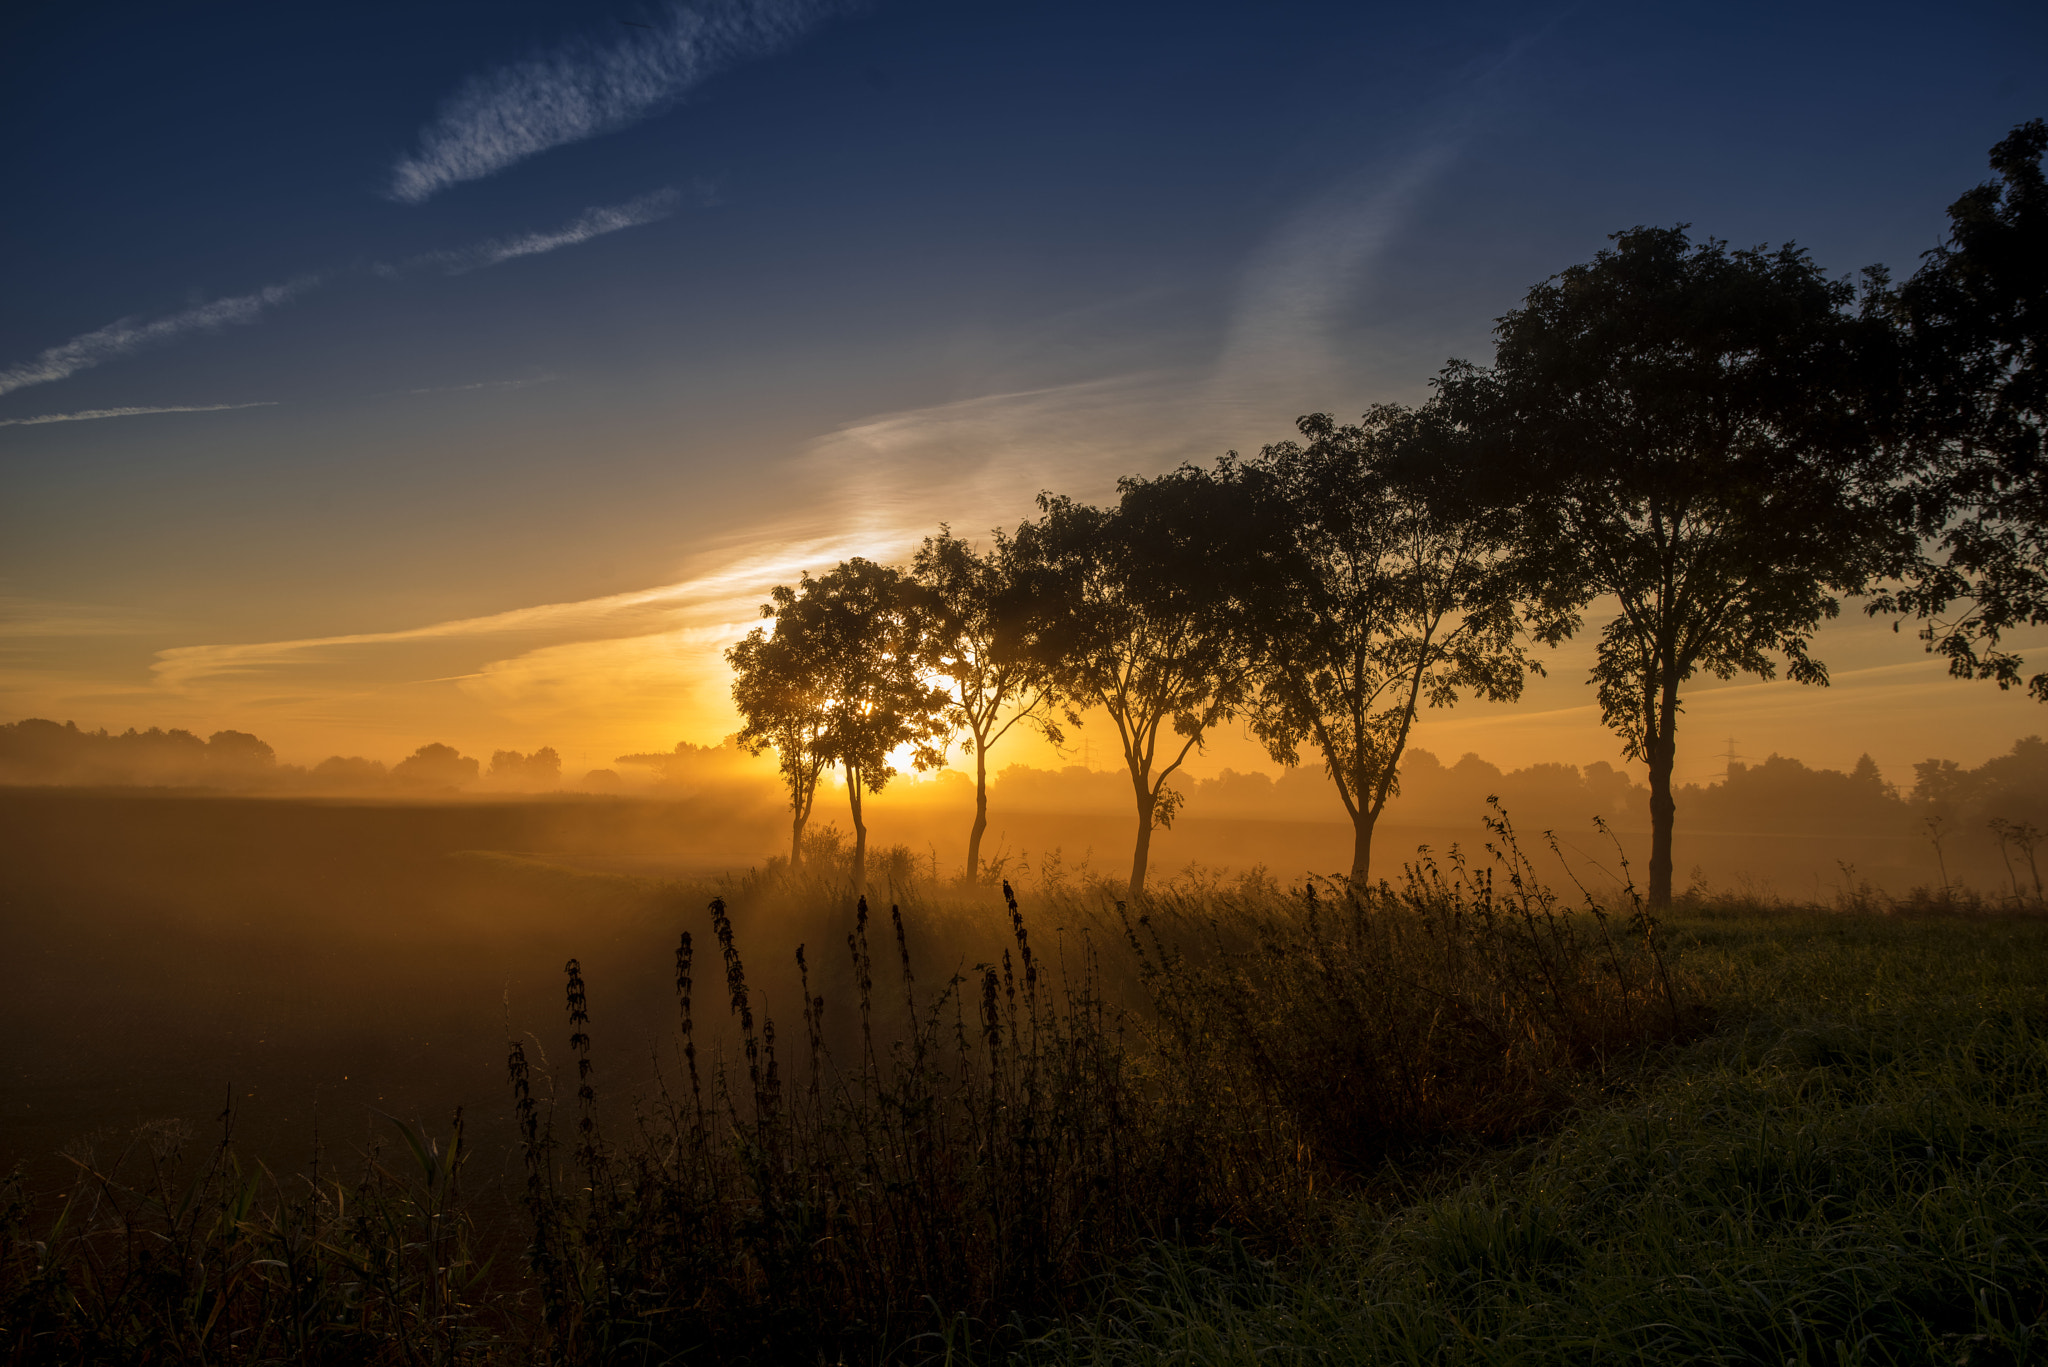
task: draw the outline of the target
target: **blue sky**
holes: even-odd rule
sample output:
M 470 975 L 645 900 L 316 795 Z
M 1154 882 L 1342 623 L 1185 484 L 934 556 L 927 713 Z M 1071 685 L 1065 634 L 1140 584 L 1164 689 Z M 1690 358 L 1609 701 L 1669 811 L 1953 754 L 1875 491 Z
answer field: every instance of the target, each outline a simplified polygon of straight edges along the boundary
M 2048 109 L 2048 21 L 2035 6 L 1475 6 L 496 3 L 327 7 L 16 6 L 0 19 L 0 115 L 8 128 L 0 258 L 0 715 L 255 729 L 300 759 L 337 751 L 392 757 L 427 739 L 608 755 L 719 735 L 729 718 L 717 656 L 768 585 L 852 551 L 894 556 L 941 520 L 969 529 L 1016 521 L 1040 486 L 1099 496 L 1117 477 L 1281 438 L 1296 413 L 1417 397 L 1446 356 L 1487 357 L 1490 320 L 1622 226 L 1680 221 L 1740 243 L 1797 239 L 1833 270 L 1912 265 L 2005 130 Z M 1504 758 L 1604 758 L 1596 724 L 1547 733 L 1489 713 L 1487 743 Z M 1850 668 L 1922 669 L 1909 650 L 1862 630 L 1839 637 Z M 1988 754 L 2034 715 L 1971 693 Z M 1548 711 L 1585 710 L 1575 674 Z

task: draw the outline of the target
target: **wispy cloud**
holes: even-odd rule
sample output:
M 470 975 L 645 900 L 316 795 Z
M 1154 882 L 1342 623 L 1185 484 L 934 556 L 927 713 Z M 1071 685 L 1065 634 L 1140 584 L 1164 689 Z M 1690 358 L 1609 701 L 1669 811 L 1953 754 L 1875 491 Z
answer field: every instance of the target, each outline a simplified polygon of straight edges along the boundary
M 983 396 L 865 419 L 813 440 L 804 454 L 802 485 L 815 491 L 814 505 L 837 525 L 859 528 L 874 540 L 908 549 L 943 519 L 967 536 L 1035 514 L 1033 498 L 1046 487 L 1087 499 L 1111 498 L 1120 475 L 1152 473 L 1222 452 L 1222 444 L 1206 412 L 1192 405 L 1188 377 L 1170 372 L 1142 372 L 1105 379 Z
M 70 422 L 155 414 L 229 411 L 277 405 L 275 400 L 230 404 L 157 406 L 133 406 L 38 415 L 20 418 L 0 419 L 0 427 Z
M 676 665 L 722 709 L 724 664 L 717 650 L 752 626 L 769 587 L 856 555 L 887 561 L 904 557 L 943 519 L 970 535 L 1032 513 L 1032 497 L 1047 484 L 1086 496 L 1107 496 L 1115 476 L 1133 469 L 1163 469 L 1210 448 L 1199 422 L 1179 414 L 1175 402 L 1186 390 L 1172 376 L 1142 374 L 1099 382 L 1001 394 L 868 418 L 815 439 L 792 463 L 815 496 L 699 548 L 684 577 L 670 583 L 592 598 L 518 607 L 507 611 L 391 630 L 273 641 L 182 646 L 159 651 L 151 667 L 155 685 L 171 693 L 199 695 L 274 688 L 281 678 L 356 679 L 379 672 L 372 660 L 475 660 L 461 679 L 496 679 L 499 692 L 536 671 L 554 678 L 570 659 L 596 659 L 614 643 L 630 640 L 691 657 Z M 578 686 L 604 690 L 596 673 L 581 673 Z
M 774 51 L 799 37 L 834 7 L 818 0 L 742 0 L 701 9 L 674 6 L 650 23 L 612 41 L 575 40 L 556 51 L 471 78 L 443 103 L 433 120 L 421 130 L 416 148 L 396 161 L 387 191 L 391 199 L 418 204 L 451 185 L 492 175 L 542 151 L 627 127 L 674 103 L 702 81 L 733 64 Z
M 1241 281 L 1236 311 L 1214 379 L 1224 403 L 1284 395 L 1287 402 L 1327 403 L 1350 367 L 1339 338 L 1347 314 L 1435 181 L 1455 160 L 1457 141 L 1446 137 L 1429 143 L 1386 171 L 1348 178 L 1291 216 L 1252 258 Z
M 406 262 L 409 267 L 438 267 L 450 274 L 460 274 L 586 242 L 597 237 L 664 219 L 674 214 L 681 195 L 671 187 L 616 205 L 589 208 L 558 230 L 489 239 L 466 248 L 426 254 Z
M 191 333 L 256 322 L 269 310 L 294 299 L 319 285 L 322 277 L 314 273 L 244 295 L 214 300 L 150 322 L 128 317 L 44 351 L 32 360 L 0 370 L 0 396 L 37 384 L 54 382 L 134 352 Z M 683 199 L 680 191 L 671 186 L 616 205 L 590 207 L 559 229 L 485 240 L 464 248 L 426 254 L 404 262 L 405 268 L 431 268 L 459 274 L 570 246 L 672 216 Z M 152 413 L 217 411 L 263 404 L 210 405 L 110 408 L 0 420 L 0 427 L 142 415 Z M 701 182 L 695 188 L 701 202 L 714 202 L 715 190 Z M 386 265 L 373 268 L 379 273 L 396 277 L 401 269 Z
M 854 532 L 788 540 L 766 547 L 751 537 L 745 553 L 733 554 L 734 547 L 712 548 L 705 558 L 714 562 L 701 573 L 675 583 L 588 599 L 526 606 L 497 613 L 394 630 L 266 642 L 176 647 L 159 651 L 151 668 L 157 685 L 176 691 L 190 690 L 218 681 L 259 676 L 292 666 L 332 666 L 362 650 L 465 640 L 484 642 L 611 639 L 707 627 L 718 640 L 736 637 L 752 619 L 768 585 L 793 580 L 801 569 L 821 569 L 851 555 L 874 555 L 886 549 L 873 535 Z
M 215 300 L 151 322 L 124 319 L 44 351 L 34 359 L 0 371 L 0 396 L 32 385 L 62 380 L 78 372 L 193 331 L 213 330 L 230 325 L 253 323 L 268 310 L 296 298 L 319 283 L 318 276 L 306 276 L 245 295 Z

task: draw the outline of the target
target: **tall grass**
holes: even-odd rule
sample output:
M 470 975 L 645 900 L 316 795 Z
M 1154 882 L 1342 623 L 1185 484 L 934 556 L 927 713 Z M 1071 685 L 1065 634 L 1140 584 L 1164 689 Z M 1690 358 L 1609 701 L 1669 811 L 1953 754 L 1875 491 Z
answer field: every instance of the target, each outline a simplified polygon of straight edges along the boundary
M 1180 1083 L 1167 1094 L 1175 1105 L 1210 1106 L 1188 1129 L 1201 1137 L 1230 1132 L 1234 1117 L 1274 1116 L 1285 1130 L 1266 1140 L 1309 1146 L 1315 1176 L 1368 1172 L 1390 1156 L 1446 1139 L 1487 1141 L 1518 1133 L 1570 1100 L 1574 1075 L 1620 1050 L 1682 1033 L 1698 1019 L 1696 1003 L 1674 980 L 1656 938 L 1656 924 L 1625 882 L 1616 915 L 1588 895 L 1572 908 L 1537 879 L 1504 813 L 1494 809 L 1486 862 L 1470 864 L 1457 850 L 1407 866 L 1401 886 L 1359 890 L 1338 882 L 1310 883 L 1289 903 L 1207 897 L 1161 899 L 1124 927 L 1155 1021 L 1149 1054 Z M 1255 1207 L 1234 1210 L 1240 1228 L 1260 1224 Z
M 229 1103 L 219 1139 L 191 1153 L 191 1138 L 176 1124 L 144 1125 L 109 1154 L 86 1148 L 71 1155 L 80 1175 L 54 1218 L 35 1229 L 18 1172 L 0 1191 L 0 1351 L 10 1363 L 376 1362 L 434 1364 L 463 1362 L 503 1328 L 484 1310 L 489 1264 L 478 1250 L 474 1223 L 460 1202 L 459 1173 L 466 1159 L 459 1112 L 445 1141 L 404 1122 L 391 1122 L 404 1147 L 396 1162 L 371 1156 L 352 1179 L 322 1175 L 317 1162 L 306 1176 L 282 1178 L 236 1157 Z
M 1419 1190 L 1354 1204 L 1329 1241 L 1288 1265 L 1261 1258 L 1234 1241 L 1154 1246 L 1090 1312 L 1007 1354 L 955 1352 L 949 1359 L 1109 1364 L 1468 1363 L 2035 1363 L 2048 1357 L 2048 989 L 2048 926 L 2030 922 L 1882 921 L 1807 913 L 1740 919 L 1724 914 L 1688 928 L 1679 953 L 1724 1006 L 1724 1027 L 1637 1077 L 1610 1078 L 1606 1103 L 1580 1109 L 1567 1127 Z
M 1049 959 L 1008 883 L 1002 887 L 1010 942 L 984 960 L 920 978 L 901 906 L 880 927 L 861 898 L 844 939 L 849 1008 L 836 1028 L 805 945 L 794 950 L 803 1033 L 793 1041 L 758 1004 L 725 900 L 709 906 L 716 991 L 704 994 L 697 937 L 685 931 L 676 950 L 679 1061 L 621 1135 L 601 1135 L 592 1116 L 585 982 L 571 963 L 567 1004 L 579 1089 L 572 1150 L 531 1102 L 523 1048 L 514 1046 L 534 1229 L 529 1266 L 548 1309 L 549 1351 L 570 1359 L 633 1351 L 773 1360 L 874 1350 L 921 1335 L 976 1332 L 1085 1305 L 1095 1281 L 1154 1240 L 1230 1226 L 1268 1248 L 1286 1247 L 1321 1228 L 1321 1199 L 1387 1158 L 1446 1137 L 1487 1140 L 1524 1129 L 1561 1105 L 1574 1070 L 1682 1027 L 1686 1012 L 1641 914 L 1631 928 L 1600 911 L 1568 912 L 1532 881 L 1503 819 L 1494 863 L 1417 866 L 1400 890 L 1307 887 L 1295 894 L 1156 900 L 1136 909 L 1084 892 L 1054 909 L 1072 928 Z M 733 1032 L 730 1048 L 705 1052 L 705 995 Z
M 697 937 L 685 931 L 675 952 L 681 1063 L 619 1137 L 603 1136 L 582 1112 L 574 1152 L 563 1157 L 549 1121 L 529 1112 L 525 1129 L 534 1230 L 531 1271 L 549 1309 L 549 1351 L 571 1360 L 637 1348 L 665 1356 L 694 1347 L 771 1357 L 894 1340 L 938 1313 L 980 1316 L 1016 1305 L 1049 1305 L 1105 1253 L 1133 1245 L 1148 1211 L 1116 1198 L 1120 1180 L 1144 1159 L 1129 1117 L 1138 1100 L 1111 1006 L 1098 994 L 1087 948 L 1058 980 L 1045 971 L 1012 898 L 1012 948 L 997 962 L 920 984 L 901 910 L 877 927 L 861 900 L 844 945 L 855 991 L 854 1026 L 834 1047 L 806 949 L 798 949 L 802 1033 L 793 1043 L 757 1005 L 725 902 L 711 903 L 714 997 L 737 1030 L 732 1050 L 700 1051 Z M 571 1017 L 584 991 L 572 965 Z M 515 1048 L 515 1080 L 526 1066 Z
M 1394 888 L 1244 886 L 1120 903 L 1099 888 L 1053 893 L 1030 917 L 1009 884 L 942 901 L 927 884 L 882 911 L 828 883 L 757 878 L 733 884 L 679 933 L 672 964 L 676 1035 L 651 1075 L 592 1027 L 614 986 L 564 966 L 565 1042 L 552 1070 L 538 1038 L 512 1042 L 507 1062 L 518 1162 L 500 1206 L 459 1201 L 460 1129 L 444 1147 L 403 1126 L 406 1164 L 371 1163 L 353 1184 L 244 1171 L 225 1141 L 194 1165 L 144 1141 L 103 1167 L 88 1159 L 65 1213 L 40 1228 L 20 1201 L 11 1209 L 1 1294 L 14 1358 L 128 1361 L 815 1361 L 940 1351 L 1086 1311 L 1145 1250 L 1226 1230 L 1261 1258 L 1329 1240 L 1348 1199 L 1420 1155 L 1515 1136 L 1561 1113 L 1585 1069 L 1695 1024 L 1692 996 L 1639 907 L 1566 906 L 1539 887 L 1500 816 L 1486 863 L 1421 862 Z M 504 1216 L 518 1235 L 493 1261 L 480 1252 Z M 797 945 L 743 927 L 802 927 Z

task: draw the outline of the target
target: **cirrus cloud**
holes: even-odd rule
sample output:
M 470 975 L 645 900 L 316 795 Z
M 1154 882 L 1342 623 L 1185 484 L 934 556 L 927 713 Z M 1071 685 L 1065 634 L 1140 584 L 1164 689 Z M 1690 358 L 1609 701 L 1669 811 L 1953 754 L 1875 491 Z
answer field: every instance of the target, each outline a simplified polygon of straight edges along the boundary
M 167 413 L 191 413 L 229 411 L 258 407 L 277 406 L 275 401 L 259 401 L 246 403 L 194 405 L 132 406 L 36 415 L 18 418 L 0 419 L 0 427 L 48 424 Z
M 306 276 L 245 295 L 211 301 L 151 322 L 123 319 L 44 351 L 34 359 L 0 371 L 0 396 L 33 385 L 61 380 L 75 373 L 193 331 L 208 331 L 231 325 L 254 323 L 272 307 L 288 302 L 318 285 L 319 276 Z
M 681 196 L 671 187 L 617 205 L 591 207 L 559 229 L 486 240 L 458 250 L 433 252 L 407 262 L 409 266 L 441 267 L 449 274 L 460 274 L 523 257 L 540 254 L 575 245 L 603 235 L 665 219 L 673 214 Z
M 651 24 L 633 26 L 634 34 L 606 43 L 582 38 L 550 53 L 470 78 L 443 103 L 433 120 L 421 130 L 416 148 L 395 162 L 386 192 L 391 199 L 417 205 L 452 185 L 489 176 L 543 151 L 624 128 L 669 107 L 705 79 L 738 62 L 767 54 L 791 43 L 829 13 L 832 5 L 814 0 L 753 0 L 701 8 L 672 7 Z

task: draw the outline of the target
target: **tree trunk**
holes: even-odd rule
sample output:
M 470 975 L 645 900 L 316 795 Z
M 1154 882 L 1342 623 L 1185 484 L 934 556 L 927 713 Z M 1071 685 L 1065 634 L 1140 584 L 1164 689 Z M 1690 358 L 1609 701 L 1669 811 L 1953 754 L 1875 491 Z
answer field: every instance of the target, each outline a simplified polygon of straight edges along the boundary
M 790 868 L 793 873 L 800 870 L 802 862 L 801 841 L 805 824 L 805 814 L 800 811 L 793 816 L 792 827 L 792 842 L 790 860 Z
M 1367 884 L 1369 876 L 1371 847 L 1377 817 L 1362 804 L 1354 817 L 1354 853 L 1349 879 L 1355 889 L 1363 889 Z
M 1138 825 L 1131 872 L 1127 895 L 1134 901 L 1142 895 L 1149 857 L 1149 849 L 1153 828 L 1153 817 L 1156 804 L 1156 794 L 1134 776 L 1137 799 Z
M 976 773 L 976 809 L 968 846 L 967 860 L 969 882 L 980 882 L 981 872 L 980 850 L 987 824 L 987 807 L 985 753 L 984 744 L 977 739 L 975 748 L 977 764 Z
M 1647 749 L 1652 829 L 1648 900 L 1651 909 L 1667 909 L 1672 900 L 1675 801 L 1672 794 L 1672 778 L 1675 756 L 1675 725 L 1677 701 L 1675 680 L 1662 690 L 1657 728 Z
M 854 888 L 857 893 L 865 894 L 867 887 L 865 865 L 867 834 L 863 816 L 862 794 L 859 771 L 850 762 L 846 768 L 851 814 L 855 835 L 855 845 L 852 871 Z

